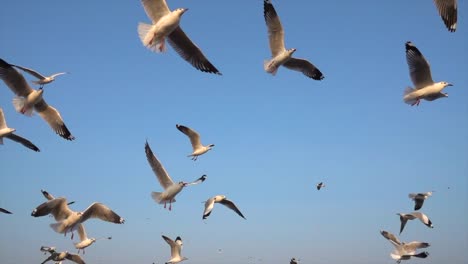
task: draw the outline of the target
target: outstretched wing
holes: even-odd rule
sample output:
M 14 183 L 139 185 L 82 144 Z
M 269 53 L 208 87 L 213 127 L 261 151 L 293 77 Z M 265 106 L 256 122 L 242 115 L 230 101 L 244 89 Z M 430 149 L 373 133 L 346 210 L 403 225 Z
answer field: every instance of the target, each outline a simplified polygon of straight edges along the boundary
M 225 206 L 234 211 L 240 216 L 245 219 L 245 217 L 243 215 L 233 202 L 227 199 L 224 199 L 219 202 L 219 203 Z
M 88 219 L 91 218 L 98 218 L 104 221 L 110 222 L 118 224 L 122 224 L 126 221 L 125 220 L 107 206 L 101 203 L 94 203 L 86 209 L 82 214 L 80 222 L 82 223 Z
M 286 67 L 286 68 L 297 71 L 301 72 L 306 76 L 315 80 L 323 80 L 324 76 L 318 68 L 317 68 L 311 63 L 308 60 L 295 58 L 291 58 L 282 65 Z
M 264 16 L 265 20 L 268 30 L 269 43 L 271 52 L 273 57 L 277 56 L 277 55 L 285 50 L 284 39 L 284 33 L 282 25 L 278 15 L 273 5 L 270 0 L 264 0 Z
M 160 184 L 164 189 L 166 189 L 175 183 L 173 181 L 161 163 L 153 153 L 147 141 L 145 144 L 145 151 L 148 162 Z
M 455 32 L 456 31 L 457 21 L 457 0 L 434 0 L 434 2 L 441 17 L 448 30 L 451 32 Z
M 68 129 L 63 120 L 59 112 L 53 107 L 47 104 L 44 99 L 41 99 L 34 107 L 38 113 L 49 125 L 59 136 L 68 140 L 74 140 L 75 138 Z
M 29 68 L 24 67 L 16 65 L 11 65 L 22 70 L 26 72 L 40 80 L 45 79 L 46 77 L 38 72 Z
M 410 75 L 412 81 L 416 89 L 423 88 L 434 83 L 432 78 L 429 64 L 425 58 L 420 51 L 416 48 L 412 42 L 408 41 L 405 45 L 406 51 L 406 57 L 407 63 L 409 67 Z

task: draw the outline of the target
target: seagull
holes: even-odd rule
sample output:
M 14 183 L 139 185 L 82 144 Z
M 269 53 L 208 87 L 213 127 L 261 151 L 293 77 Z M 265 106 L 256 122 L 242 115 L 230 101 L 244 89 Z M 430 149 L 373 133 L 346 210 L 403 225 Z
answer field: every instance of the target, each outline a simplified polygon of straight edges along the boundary
M 32 75 L 37 78 L 38 78 L 38 81 L 33 81 L 33 83 L 38 84 L 40 85 L 40 89 L 41 88 L 46 84 L 53 82 L 55 79 L 55 77 L 65 74 L 69 73 L 68 72 L 64 72 L 56 73 L 50 76 L 45 76 L 36 71 L 35 70 L 20 66 L 16 65 L 11 65 L 22 70 Z
M 193 150 L 193 152 L 187 157 L 192 157 L 192 160 L 197 160 L 198 156 L 199 156 L 207 152 L 212 149 L 215 145 L 214 144 L 210 144 L 206 146 L 203 146 L 200 139 L 200 135 L 194 130 L 185 126 L 177 124 L 176 123 L 176 128 L 187 136 L 189 137 Z
M 270 61 L 265 61 L 264 66 L 265 72 L 275 75 L 278 69 L 282 65 L 289 69 L 301 72 L 308 77 L 317 80 L 322 80 L 324 77 L 320 70 L 307 60 L 303 59 L 293 58 L 292 56 L 296 49 L 294 48 L 287 50 L 285 49 L 284 38 L 284 33 L 282 25 L 273 5 L 270 0 L 264 0 L 264 16 L 268 30 L 270 49 L 273 57 Z
M 66 126 L 59 112 L 53 107 L 47 104 L 43 98 L 43 94 L 44 90 L 41 88 L 35 90 L 30 87 L 21 73 L 14 69 L 14 67 L 2 59 L 0 59 L 0 77 L 5 83 L 17 96 L 13 100 L 13 104 L 16 110 L 21 113 L 30 116 L 32 115 L 34 109 L 49 125 L 58 135 L 68 140 L 74 140 L 75 138 L 70 132 Z
M 13 133 L 14 131 L 15 133 L 16 129 L 10 128 L 7 125 L 2 108 L 0 108 L 0 144 L 3 144 L 3 139 L 4 137 L 17 142 L 28 148 L 37 152 L 40 152 L 39 148 L 33 144 L 33 143 L 26 139 Z
M 434 0 L 434 2 L 437 8 L 438 12 L 447 28 L 450 32 L 454 32 L 456 31 L 457 21 L 457 0 Z
M 74 247 L 78 249 L 78 255 L 82 249 L 84 255 L 85 253 L 85 248 L 88 247 L 98 240 L 103 239 L 112 239 L 112 237 L 91 238 L 88 238 L 83 224 L 79 224 L 77 229 L 80 238 L 80 242 L 73 244 L 76 246 Z
M 324 185 L 323 182 L 321 182 L 316 185 L 317 190 L 319 190 L 324 187 L 325 187 L 325 183 Z
M 290 261 L 290 264 L 298 264 L 297 260 L 294 258 L 293 257 Z
M 0 212 L 7 214 L 13 214 L 11 212 L 5 209 L 1 208 L 0 207 Z
M 416 250 L 422 248 L 426 248 L 430 246 L 430 244 L 425 242 L 421 242 L 415 241 L 408 243 L 404 243 L 399 240 L 396 236 L 389 232 L 383 230 L 379 232 L 388 240 L 395 246 L 395 250 L 389 255 L 399 263 L 403 260 L 407 260 L 413 257 L 423 258 L 427 257 L 428 253 L 423 254 L 423 253 L 416 254 Z
M 414 200 L 415 201 L 415 205 L 414 210 L 418 210 L 421 208 L 422 208 L 424 201 L 425 200 L 431 196 L 432 196 L 433 190 L 432 192 L 420 193 L 411 193 L 408 195 L 410 199 Z
M 182 244 L 183 246 L 182 240 L 179 235 L 176 239 L 175 242 L 171 239 L 163 235 L 162 234 L 162 238 L 170 245 L 171 251 L 171 259 L 165 264 L 170 264 L 182 262 L 183 261 L 188 259 L 186 257 L 182 257 L 181 254 Z
M 432 78 L 429 64 L 420 51 L 416 48 L 412 42 L 408 41 L 405 45 L 406 49 L 406 58 L 410 73 L 411 79 L 415 87 L 414 88 L 408 87 L 405 89 L 403 98 L 404 102 L 412 106 L 419 105 L 420 99 L 424 99 L 428 101 L 432 101 L 444 97 L 448 97 L 448 93 L 442 93 L 442 91 L 445 87 L 453 85 L 444 81 L 435 83 Z
M 424 224 L 429 227 L 432 228 L 433 228 L 432 222 L 430 220 L 425 214 L 418 212 L 415 212 L 407 214 L 401 213 L 396 214 L 400 216 L 401 225 L 400 230 L 400 234 L 401 234 L 408 220 L 413 220 L 417 218 Z
M 211 213 L 214 207 L 214 203 L 219 203 L 225 206 L 234 211 L 240 216 L 245 219 L 243 215 L 233 202 L 227 199 L 226 196 L 222 195 L 216 195 L 216 196 L 209 198 L 205 203 L 205 207 L 203 215 L 203 219 L 206 219 Z
M 164 203 L 164 208 L 166 208 L 166 203 L 169 202 L 169 210 L 172 210 L 172 205 L 175 201 L 175 196 L 186 186 L 198 184 L 202 182 L 206 179 L 206 175 L 202 175 L 200 178 L 193 182 L 188 183 L 181 181 L 175 184 L 161 163 L 153 153 L 147 141 L 145 147 L 145 151 L 147 159 L 160 184 L 164 188 L 164 192 L 152 192 L 151 195 L 154 200 L 159 204 Z
M 139 23 L 138 28 L 138 34 L 144 46 L 155 52 L 166 52 L 166 46 L 165 41 L 167 37 L 169 43 L 179 55 L 197 69 L 203 72 L 212 73 L 220 75 L 222 74 L 208 60 L 202 52 L 189 38 L 179 26 L 181 16 L 189 9 L 185 8 L 178 8 L 171 12 L 169 9 L 165 0 L 141 0 L 142 4 L 147 15 L 152 20 L 152 24 Z
M 83 212 L 76 212 L 69 209 L 66 198 L 60 197 L 48 201 L 35 208 L 31 214 L 34 217 L 39 217 L 52 214 L 57 222 L 50 225 L 53 230 L 59 233 L 63 233 L 72 232 L 72 240 L 73 238 L 73 231 L 79 229 L 79 225 L 83 223 L 90 218 L 98 218 L 104 221 L 110 222 L 118 224 L 123 224 L 125 220 L 109 208 L 103 204 L 96 202 L 92 204 Z
M 46 253 L 48 253 L 47 252 L 51 254 L 48 258 L 41 263 L 42 264 L 43 264 L 51 260 L 54 261 L 61 263 L 61 261 L 63 261 L 67 259 L 79 264 L 85 264 L 84 260 L 78 255 L 69 253 L 67 251 L 61 252 L 60 253 L 55 251 L 55 247 L 48 247 L 42 246 L 40 250 Z

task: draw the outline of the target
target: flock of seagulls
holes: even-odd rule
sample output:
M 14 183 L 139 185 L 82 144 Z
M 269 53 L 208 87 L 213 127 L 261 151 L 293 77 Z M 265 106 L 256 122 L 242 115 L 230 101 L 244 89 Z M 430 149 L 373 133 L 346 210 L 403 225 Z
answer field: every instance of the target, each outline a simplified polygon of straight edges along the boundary
M 165 0 L 141 0 L 144 9 L 152 24 L 139 23 L 137 30 L 142 44 L 153 52 L 162 53 L 167 50 L 166 42 L 185 60 L 199 71 L 221 75 L 220 71 L 208 60 L 201 50 L 185 33 L 180 26 L 181 17 L 189 10 L 185 8 L 178 8 L 171 11 Z M 80 241 L 74 244 L 79 254 L 72 254 L 66 251 L 58 253 L 54 247 L 42 246 L 40 250 L 51 255 L 41 263 L 52 261 L 59 263 L 66 260 L 81 264 L 85 264 L 79 253 L 85 254 L 85 249 L 100 239 L 112 239 L 112 237 L 89 238 L 84 227 L 86 221 L 93 218 L 116 224 L 122 224 L 126 221 L 106 205 L 96 201 L 83 211 L 73 211 L 68 207 L 74 202 L 68 202 L 64 196 L 56 198 L 44 190 L 40 190 L 47 201 L 39 205 L 32 211 L 31 216 L 36 217 L 51 215 L 56 221 L 49 226 L 56 232 L 65 235 L 70 232 L 72 240 L 74 231 L 78 232 Z M 12 101 L 15 110 L 22 115 L 31 116 L 35 112 L 61 137 L 67 140 L 75 139 L 65 124 L 58 110 L 47 103 L 43 98 L 45 85 L 54 81 L 56 77 L 68 73 L 61 72 L 46 76 L 33 69 L 9 63 L 0 58 L 0 77 L 15 95 Z M 295 48 L 286 49 L 282 24 L 271 0 L 263 0 L 264 16 L 272 58 L 264 62 L 264 71 L 275 76 L 280 66 L 297 71 L 314 80 L 323 80 L 324 76 L 320 70 L 308 60 L 294 57 Z M 432 101 L 449 96 L 442 90 L 453 85 L 445 81 L 433 82 L 429 63 L 419 50 L 411 41 L 405 42 L 406 58 L 414 88 L 409 87 L 405 89 L 403 97 L 404 102 L 413 106 L 420 104 L 421 99 Z M 147 160 L 163 190 L 162 192 L 152 192 L 151 197 L 157 204 L 164 204 L 165 209 L 169 203 L 168 210 L 172 210 L 172 203 L 176 202 L 175 197 L 187 186 L 201 184 L 208 177 L 204 175 L 192 182 L 173 181 L 146 141 L 145 152 Z M 392 233 L 382 230 L 381 235 L 388 240 L 396 249 L 389 255 L 399 263 L 412 258 L 425 258 L 429 256 L 428 252 L 415 252 L 419 249 L 430 247 L 430 243 L 414 241 L 408 243 L 402 242 Z M 455 32 L 457 24 L 457 0 L 433 0 L 444 23 L 450 32 Z M 203 145 L 199 133 L 187 126 L 176 124 L 176 128 L 189 138 L 193 152 L 187 156 L 195 161 L 213 148 L 215 144 Z M 8 128 L 2 108 L 0 108 L 0 144 L 3 144 L 3 137 L 17 142 L 34 151 L 39 152 L 39 148 L 30 141 L 14 133 L 16 129 Z M 222 204 L 233 211 L 242 218 L 246 219 L 236 205 L 224 195 L 216 195 L 207 199 L 204 205 L 202 219 L 207 219 L 212 212 L 216 203 Z M 178 263 L 188 258 L 181 256 L 182 240 L 179 235 L 174 241 L 163 234 L 162 238 L 170 245 L 171 257 L 166 263 Z M 400 235 L 409 220 L 418 219 L 425 225 L 433 229 L 433 224 L 426 214 L 419 212 L 400 213 Z M 425 193 L 411 193 L 408 197 L 415 201 L 414 211 L 421 209 L 425 200 L 432 195 L 432 191 Z M 31 82 L 39 86 L 38 90 L 32 88 L 19 70 L 37 78 Z M 317 191 L 326 186 L 321 182 L 316 185 Z M 0 208 L 0 213 L 11 214 L 8 210 Z M 296 258 L 292 258 L 289 264 L 298 264 Z

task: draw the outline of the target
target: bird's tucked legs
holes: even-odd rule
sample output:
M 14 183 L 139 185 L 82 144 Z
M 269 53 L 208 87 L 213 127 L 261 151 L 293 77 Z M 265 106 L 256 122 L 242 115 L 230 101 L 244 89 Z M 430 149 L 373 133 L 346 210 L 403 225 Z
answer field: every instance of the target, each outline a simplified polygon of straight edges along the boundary
M 170 201 L 169 211 L 173 210 L 172 209 L 172 201 Z
M 164 208 L 166 208 L 166 204 L 167 202 L 164 203 Z
M 417 105 L 418 107 L 420 103 L 420 99 L 416 100 L 413 104 L 412 102 L 411 106 Z

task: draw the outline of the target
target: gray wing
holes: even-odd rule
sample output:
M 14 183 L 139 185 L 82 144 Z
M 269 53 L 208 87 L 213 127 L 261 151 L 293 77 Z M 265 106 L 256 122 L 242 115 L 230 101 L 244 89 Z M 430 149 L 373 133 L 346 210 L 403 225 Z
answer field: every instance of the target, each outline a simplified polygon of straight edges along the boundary
M 152 20 L 152 21 L 154 25 L 160 18 L 169 13 L 170 13 L 170 11 L 165 0 L 142 0 L 141 2 L 148 17 Z
M 0 59 L 0 77 L 11 90 L 18 96 L 27 97 L 33 90 L 26 81 L 22 74 L 12 67 L 12 66 L 2 59 Z
M 75 138 L 68 129 L 63 120 L 59 112 L 53 107 L 47 104 L 44 99 L 41 99 L 34 107 L 38 113 L 49 125 L 58 135 L 65 139 L 70 140 L 74 140 Z
M 422 208 L 423 204 L 425 199 L 422 196 L 422 198 L 418 196 L 417 196 L 414 198 L 415 204 L 414 210 L 418 210 Z
M 393 244 L 396 246 L 402 245 L 402 242 L 393 234 L 387 231 L 383 230 L 380 233 Z
M 78 232 L 80 240 L 81 241 L 83 241 L 87 239 L 88 238 L 84 227 L 84 224 L 78 224 L 77 227 Z
M 181 57 L 188 62 L 194 67 L 199 70 L 203 72 L 212 73 L 216 74 L 221 75 L 217 68 L 208 60 L 202 52 L 188 37 L 179 26 L 167 37 L 168 42 Z
M 264 16 L 266 24 L 268 29 L 269 43 L 271 52 L 273 57 L 274 57 L 285 50 L 284 39 L 284 35 L 283 28 L 278 15 L 273 5 L 270 0 L 264 0 Z
M 84 260 L 78 255 L 74 254 L 68 253 L 65 258 L 79 264 L 85 264 Z
M 94 203 L 86 209 L 82 214 L 80 221 L 82 223 L 86 221 L 87 219 L 92 218 L 98 218 L 104 221 L 110 222 L 118 224 L 122 224 L 126 221 L 125 220 L 105 205 L 101 203 Z
M 181 246 L 181 241 L 180 237 L 177 237 L 180 242 L 180 244 L 179 244 L 175 242 L 171 239 L 163 235 L 162 234 L 163 239 L 170 245 L 171 251 L 171 258 L 174 258 L 180 256 Z
M 34 70 L 24 67 L 16 65 L 11 65 L 13 66 L 20 69 L 41 80 L 46 78 L 47 77 Z
M 145 151 L 148 162 L 156 176 L 161 186 L 165 189 L 174 184 L 173 180 L 171 178 L 165 169 L 157 158 L 153 153 L 147 141 L 145 144 Z
M 219 202 L 219 203 L 225 206 L 234 211 L 240 216 L 245 219 L 245 217 L 243 215 L 233 202 L 227 199 L 224 199 Z
M 12 133 L 6 136 L 5 137 L 16 142 L 17 142 L 30 149 L 37 152 L 40 152 L 40 149 L 36 146 L 30 141 L 22 137 Z
M 404 250 L 409 252 L 413 252 L 417 249 L 424 248 L 426 248 L 430 246 L 430 244 L 425 242 L 414 241 L 412 242 L 403 244 L 403 248 Z
M 69 209 L 66 198 L 60 197 L 43 203 L 36 208 L 35 208 L 31 214 L 32 216 L 37 217 L 46 216 L 44 215 L 52 214 L 57 222 L 66 219 L 69 215 L 73 213 L 73 211 Z
M 451 32 L 455 32 L 456 31 L 457 19 L 457 0 L 434 0 L 434 2 L 441 17 L 448 30 Z
M 308 60 L 295 58 L 290 58 L 288 61 L 283 64 L 283 66 L 289 69 L 301 72 L 306 76 L 315 80 L 320 80 L 324 79 L 324 76 L 318 68 L 317 68 L 311 63 Z
M 207 176 L 206 175 L 202 175 L 201 177 L 194 181 L 186 184 L 186 186 L 199 184 L 205 181 Z
M 401 224 L 400 229 L 400 236 L 402 232 L 408 220 L 408 219 L 400 215 L 400 220 Z
M 68 74 L 68 72 L 58 72 L 60 73 L 56 73 L 50 76 L 50 78 L 54 79 L 56 77 L 61 75 Z
M 55 199 L 56 198 L 45 190 L 42 190 L 41 188 L 41 192 L 46 199 L 49 200 Z
M 434 83 L 432 78 L 429 64 L 425 58 L 420 51 L 416 48 L 412 42 L 408 41 L 405 45 L 406 51 L 406 57 L 407 63 L 409 67 L 410 75 L 412 81 L 415 87 L 415 89 L 419 89 Z
M 211 197 L 213 198 L 209 198 L 205 203 L 205 207 L 202 219 L 206 219 L 211 213 L 214 207 L 215 201 L 215 197 Z
M 191 129 L 188 127 L 182 125 L 176 124 L 176 128 L 187 136 L 189 137 L 193 150 L 195 150 L 201 147 L 202 147 L 202 142 L 201 144 L 200 136 L 196 131 Z
M 0 212 L 7 214 L 13 214 L 11 212 L 5 209 L 1 208 L 0 207 Z
M 44 260 L 41 264 L 43 264 L 51 260 L 53 260 L 56 254 L 51 254 L 48 258 Z

